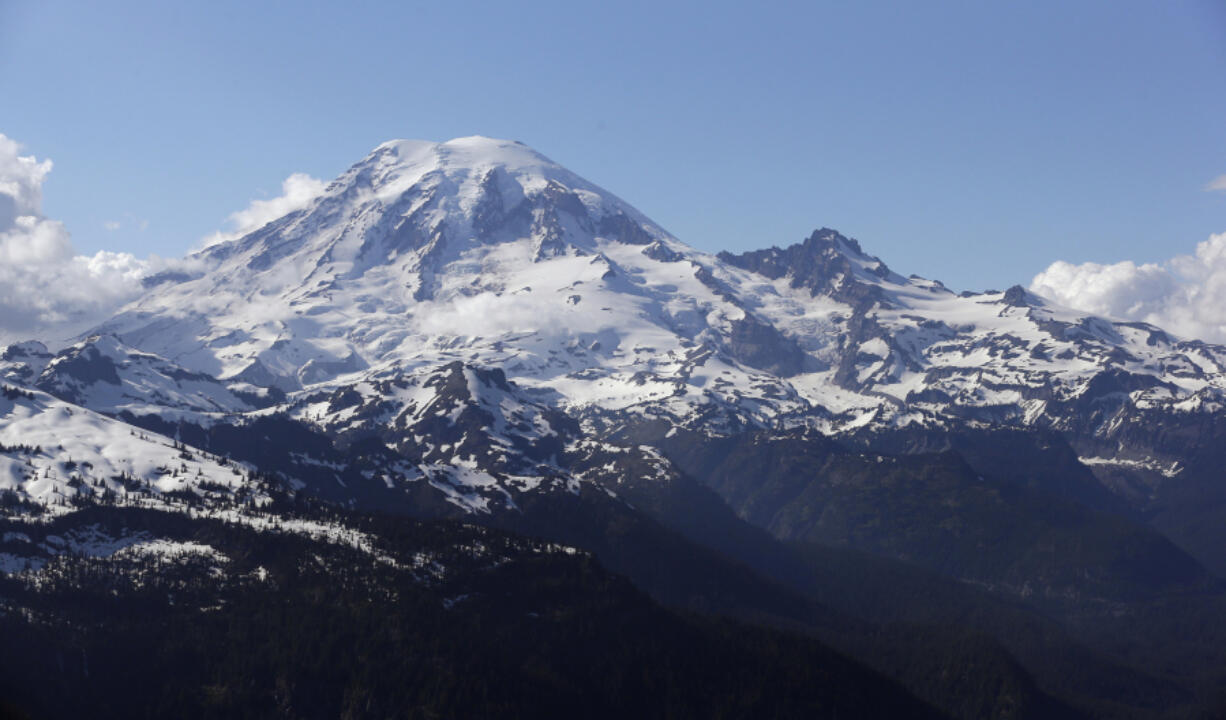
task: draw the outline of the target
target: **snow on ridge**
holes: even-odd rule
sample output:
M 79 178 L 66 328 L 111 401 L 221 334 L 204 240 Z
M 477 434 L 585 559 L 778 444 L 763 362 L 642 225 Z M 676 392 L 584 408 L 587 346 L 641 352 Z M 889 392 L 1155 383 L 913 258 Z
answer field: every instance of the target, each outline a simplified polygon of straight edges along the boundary
M 179 491 L 193 492 L 214 491 L 230 495 L 252 491 L 242 473 L 250 468 L 179 444 L 171 439 L 129 425 L 36 391 L 0 396 L 0 491 L 11 491 L 19 498 L 34 501 L 57 513 L 70 512 L 74 498 L 108 495 L 155 494 Z
M 92 336 L 60 351 L 46 365 L 31 385 L 79 405 L 110 414 L 128 411 L 138 415 L 151 413 L 165 416 L 176 411 L 195 416 L 253 410 L 250 403 L 239 397 L 227 386 L 209 375 L 190 372 L 163 357 L 134 348 L 109 333 Z
M 1183 468 L 1178 462 L 1165 463 L 1152 460 L 1135 460 L 1123 458 L 1079 457 L 1078 461 L 1087 466 L 1101 466 L 1144 470 L 1156 473 L 1168 478 L 1174 478 L 1182 472 Z

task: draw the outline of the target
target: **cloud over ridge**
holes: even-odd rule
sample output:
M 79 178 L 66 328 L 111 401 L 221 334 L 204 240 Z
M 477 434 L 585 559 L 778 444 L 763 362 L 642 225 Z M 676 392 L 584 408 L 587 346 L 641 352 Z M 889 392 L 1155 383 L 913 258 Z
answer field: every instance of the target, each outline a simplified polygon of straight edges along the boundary
M 216 232 L 203 239 L 201 247 L 206 248 L 219 243 L 236 239 L 261 227 L 269 222 L 305 206 L 324 191 L 327 183 L 304 173 L 293 173 L 282 182 L 282 195 L 268 199 L 253 200 L 247 208 L 232 213 L 228 219 L 231 226 L 230 230 Z
M 1161 263 L 1138 264 L 1128 261 L 1111 264 L 1055 262 L 1035 277 L 1029 286 L 1032 291 L 1064 305 L 1091 313 L 1155 324 L 1180 336 L 1216 342 L 1226 342 L 1226 233 L 1219 233 L 1198 244 L 1193 254 L 1176 256 Z

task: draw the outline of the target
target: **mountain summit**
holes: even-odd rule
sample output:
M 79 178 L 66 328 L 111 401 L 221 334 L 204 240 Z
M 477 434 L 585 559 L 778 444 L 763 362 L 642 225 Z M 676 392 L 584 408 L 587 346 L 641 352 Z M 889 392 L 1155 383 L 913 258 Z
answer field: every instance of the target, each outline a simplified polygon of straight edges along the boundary
M 594 234 L 641 245 L 665 234 L 625 203 L 520 143 L 472 136 L 441 143 L 401 140 L 386 142 L 327 186 L 323 194 L 307 207 L 289 215 L 244 238 L 207 249 L 201 256 L 206 261 L 234 266 L 236 257 L 249 270 L 268 271 L 289 262 L 306 271 L 303 276 L 277 279 L 286 286 L 324 278 L 336 285 L 392 265 L 403 280 L 412 283 L 414 300 L 430 299 L 437 288 L 424 274 L 475 247 L 533 238 L 536 260 L 576 247 L 591 251 Z
M 621 200 L 519 143 L 466 137 L 444 143 L 386 142 L 335 180 L 312 203 L 241 238 L 206 249 L 193 259 L 204 270 L 196 277 L 166 281 L 98 330 L 194 370 L 287 392 L 369 369 L 419 367 L 457 359 L 502 367 L 532 385 L 544 385 L 573 403 L 617 407 L 676 396 L 684 380 L 723 374 L 738 387 L 771 386 L 771 395 L 789 395 L 768 372 L 797 373 L 806 365 L 799 348 L 727 291 L 719 260 L 686 247 Z

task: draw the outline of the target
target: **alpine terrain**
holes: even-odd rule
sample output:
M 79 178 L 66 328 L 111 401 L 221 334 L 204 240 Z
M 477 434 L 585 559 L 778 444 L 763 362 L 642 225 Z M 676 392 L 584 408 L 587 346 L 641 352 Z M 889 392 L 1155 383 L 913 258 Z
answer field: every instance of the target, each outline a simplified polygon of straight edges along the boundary
M 1226 701 L 1226 348 L 1059 306 L 1020 287 L 971 293 L 896 271 L 832 228 L 755 252 L 707 254 L 684 244 L 623 201 L 518 142 L 472 137 L 443 142 L 388 141 L 338 177 L 312 202 L 242 237 L 210 246 L 146 281 L 145 294 L 91 331 L 64 344 L 42 337 L 0 349 L 0 625 L 11 650 L 0 659 L 0 696 L 19 717 L 105 714 L 305 717 L 427 715 L 670 717 L 1211 717 Z M 116 690 L 134 672 L 150 680 L 150 691 Z

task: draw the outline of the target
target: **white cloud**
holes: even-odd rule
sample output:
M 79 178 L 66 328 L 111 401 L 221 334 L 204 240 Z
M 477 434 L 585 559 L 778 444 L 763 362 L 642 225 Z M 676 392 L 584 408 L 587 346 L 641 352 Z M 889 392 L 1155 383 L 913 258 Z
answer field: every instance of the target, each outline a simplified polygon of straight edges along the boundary
M 50 160 L 38 161 L 32 157 L 23 157 L 18 155 L 20 145 L 0 133 L 0 230 L 10 228 L 19 217 L 37 215 L 41 209 L 42 196 L 41 191 L 42 182 L 53 167 Z
M 42 216 L 42 184 L 52 167 L 51 161 L 20 155 L 21 149 L 16 142 L 0 133 L 0 345 L 16 339 L 35 338 L 55 343 L 84 330 L 139 294 L 148 263 L 130 254 L 102 251 L 90 256 L 77 254 L 63 223 Z
M 96 325 L 142 293 L 142 278 L 161 270 L 190 267 L 192 259 L 169 261 L 154 257 L 140 259 L 129 253 L 101 251 L 93 255 L 77 254 L 65 225 L 42 215 L 42 188 L 53 162 L 23 155 L 20 144 L 0 133 L 0 345 L 33 337 L 54 346 Z M 284 180 L 280 197 L 255 201 L 229 217 L 230 229 L 206 238 L 204 246 L 236 238 L 305 205 L 322 192 L 326 183 L 299 172 Z M 149 221 L 124 212 L 124 220 L 104 221 L 103 228 L 113 232 L 129 226 L 144 231 Z
M 282 195 L 270 199 L 255 200 L 245 209 L 232 213 L 228 218 L 231 229 L 217 232 L 203 239 L 201 247 L 204 248 L 241 237 L 284 215 L 304 207 L 312 200 L 321 194 L 326 186 L 325 182 L 304 173 L 294 173 L 282 182 Z
M 1030 287 L 1032 291 L 1064 305 L 1097 314 L 1152 323 L 1181 336 L 1226 343 L 1226 233 L 1212 235 L 1197 246 L 1194 254 L 1177 256 L 1160 264 L 1150 263 L 1138 265 L 1129 261 L 1106 265 L 1087 263 L 1076 265 L 1061 261 L 1054 263 L 1034 278 Z
M 1226 174 L 1223 174 L 1211 181 L 1206 185 L 1205 190 L 1212 192 L 1217 191 L 1226 192 Z

